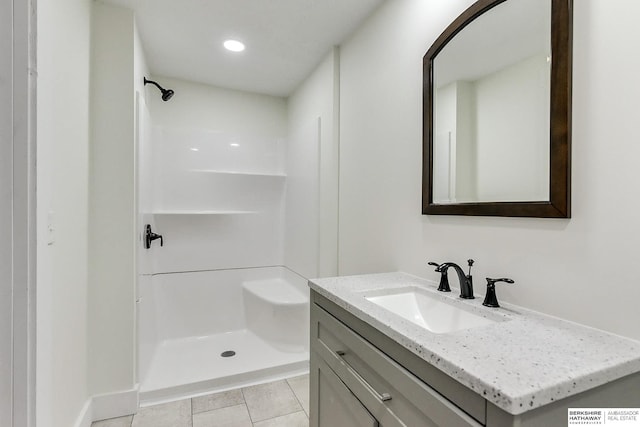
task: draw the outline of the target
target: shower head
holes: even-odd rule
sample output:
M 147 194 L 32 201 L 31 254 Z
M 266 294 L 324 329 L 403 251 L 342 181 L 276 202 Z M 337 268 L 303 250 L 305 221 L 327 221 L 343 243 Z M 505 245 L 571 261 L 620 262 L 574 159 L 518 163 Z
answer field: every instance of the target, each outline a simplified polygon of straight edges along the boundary
M 162 95 L 162 100 L 164 101 L 168 101 L 174 95 L 174 91 L 170 89 L 165 89 L 160 86 L 157 82 L 149 80 L 145 77 L 144 80 L 144 85 L 148 84 L 149 83 L 154 85 L 161 91 Z
M 170 89 L 166 90 L 163 90 L 162 93 L 162 100 L 164 101 L 168 101 L 174 95 L 174 91 Z

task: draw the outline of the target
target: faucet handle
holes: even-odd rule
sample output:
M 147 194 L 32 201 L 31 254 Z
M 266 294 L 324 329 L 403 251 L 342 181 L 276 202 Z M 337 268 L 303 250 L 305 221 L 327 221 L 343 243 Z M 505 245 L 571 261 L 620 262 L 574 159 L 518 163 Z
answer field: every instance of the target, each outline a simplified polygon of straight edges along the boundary
M 507 278 L 503 278 L 495 279 L 486 278 L 488 286 L 494 284 L 498 282 L 503 282 L 512 284 L 515 283 L 512 279 Z
M 428 265 L 434 266 L 436 267 L 435 271 L 438 272 L 440 272 L 440 264 L 433 262 L 428 262 Z
M 428 265 L 434 266 L 436 267 L 435 271 L 441 273 L 440 283 L 439 284 L 438 291 L 445 292 L 452 292 L 448 280 L 448 272 L 447 274 L 448 266 L 446 263 L 438 264 L 434 262 L 428 262 Z M 445 267 L 444 269 L 441 267 Z
M 493 307 L 500 307 L 497 298 L 495 291 L 495 283 L 502 282 L 513 284 L 515 282 L 511 279 L 507 278 L 491 279 L 493 278 L 486 278 L 487 282 L 487 290 L 483 304 L 484 306 Z

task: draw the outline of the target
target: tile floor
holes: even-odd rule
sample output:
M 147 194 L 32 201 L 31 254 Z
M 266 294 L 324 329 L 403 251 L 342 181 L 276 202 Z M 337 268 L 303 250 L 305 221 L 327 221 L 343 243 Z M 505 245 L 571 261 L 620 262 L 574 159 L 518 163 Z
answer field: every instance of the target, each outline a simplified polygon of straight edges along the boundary
M 309 397 L 309 379 L 307 375 L 249 387 L 142 408 L 135 415 L 94 422 L 91 427 L 308 427 Z

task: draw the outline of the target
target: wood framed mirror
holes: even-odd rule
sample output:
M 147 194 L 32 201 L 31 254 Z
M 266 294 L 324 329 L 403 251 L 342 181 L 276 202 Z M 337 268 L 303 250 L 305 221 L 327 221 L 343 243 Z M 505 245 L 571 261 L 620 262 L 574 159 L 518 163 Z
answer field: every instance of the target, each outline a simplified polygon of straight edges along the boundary
M 571 93 L 572 71 L 572 0 L 479 0 L 460 15 L 440 36 L 425 54 L 423 63 L 423 214 L 563 218 L 571 217 Z

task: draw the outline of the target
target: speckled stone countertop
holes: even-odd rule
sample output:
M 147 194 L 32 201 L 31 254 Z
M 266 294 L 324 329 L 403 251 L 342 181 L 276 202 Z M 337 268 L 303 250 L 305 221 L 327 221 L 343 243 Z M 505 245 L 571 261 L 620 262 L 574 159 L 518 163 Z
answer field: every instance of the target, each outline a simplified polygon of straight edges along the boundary
M 516 415 L 640 371 L 640 342 L 505 303 L 495 309 L 482 306 L 482 296 L 472 300 L 460 300 L 455 289 L 450 293 L 438 292 L 435 283 L 405 273 L 398 272 L 310 280 L 309 287 L 379 330 L 418 356 L 511 414 Z M 393 293 L 401 288 L 414 286 L 422 288 L 436 296 L 496 322 L 489 325 L 442 334 L 435 334 L 365 299 L 365 296 Z

